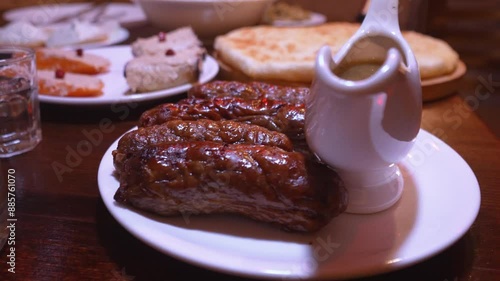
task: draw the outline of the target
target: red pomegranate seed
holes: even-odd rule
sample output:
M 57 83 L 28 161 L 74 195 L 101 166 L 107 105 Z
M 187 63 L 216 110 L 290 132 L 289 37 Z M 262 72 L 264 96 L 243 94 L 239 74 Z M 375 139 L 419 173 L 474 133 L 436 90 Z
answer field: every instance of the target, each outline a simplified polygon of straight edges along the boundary
M 65 75 L 65 71 L 60 69 L 56 69 L 58 70 L 55 70 L 55 78 L 58 79 L 63 79 Z
M 76 52 L 77 56 L 82 57 L 83 55 L 83 49 L 80 48 L 76 50 Z
M 171 49 L 168 49 L 165 53 L 166 56 L 171 56 L 175 55 L 175 51 Z
M 159 32 L 158 35 L 159 42 L 162 42 L 166 41 L 166 36 L 165 32 Z

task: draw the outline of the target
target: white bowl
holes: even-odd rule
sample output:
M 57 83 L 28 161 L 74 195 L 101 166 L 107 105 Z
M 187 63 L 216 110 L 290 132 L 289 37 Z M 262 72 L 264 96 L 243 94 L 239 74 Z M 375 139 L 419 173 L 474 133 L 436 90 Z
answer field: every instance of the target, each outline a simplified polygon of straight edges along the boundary
M 259 23 L 266 9 L 274 0 L 172 0 L 136 0 L 142 7 L 147 17 L 154 26 L 164 29 L 167 31 L 184 26 L 191 26 L 199 37 L 203 40 L 210 40 L 214 38 L 218 35 L 224 34 L 239 27 L 255 25 Z
M 365 4 L 366 0 L 283 0 L 286 2 L 292 4 L 298 5 L 305 9 L 325 15 L 327 17 L 327 21 L 346 21 L 353 22 L 357 20 L 362 11 Z

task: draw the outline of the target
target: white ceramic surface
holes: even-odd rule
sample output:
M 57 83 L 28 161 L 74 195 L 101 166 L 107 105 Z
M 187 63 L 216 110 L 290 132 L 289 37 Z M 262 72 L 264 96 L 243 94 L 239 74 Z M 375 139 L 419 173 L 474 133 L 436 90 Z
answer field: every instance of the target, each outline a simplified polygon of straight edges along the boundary
M 332 58 L 330 49 L 327 45 L 319 50 L 315 65 L 315 78 L 312 85 L 311 92 L 307 99 L 307 108 L 305 118 L 305 131 L 308 143 L 312 151 L 324 162 L 337 169 L 351 195 L 347 211 L 354 213 L 371 213 L 381 211 L 396 203 L 402 192 L 402 179 L 396 164 L 409 152 L 420 127 L 422 100 L 420 78 L 417 63 L 411 49 L 400 32 L 398 22 L 397 1 L 393 1 L 394 5 L 389 7 L 385 0 L 373 0 L 366 16 L 359 29 Z M 361 80 L 349 80 L 337 76 L 334 70 L 350 65 L 374 61 L 384 62 L 373 74 Z
M 281 0 L 291 4 L 298 5 L 305 9 L 324 14 L 327 18 L 327 21 L 342 21 L 355 22 L 358 18 L 361 13 L 366 1 L 367 0 Z
M 120 43 L 124 41 L 129 38 L 129 34 L 128 30 L 122 27 L 120 27 L 110 32 L 109 31 L 108 37 L 105 41 L 96 42 L 81 44 L 66 46 L 63 47 L 75 49 L 76 48 L 83 48 L 85 49 L 103 47 L 108 46 Z
M 322 14 L 318 13 L 311 13 L 311 15 L 309 19 L 303 20 L 277 20 L 273 21 L 272 25 L 277 26 L 289 27 L 292 26 L 310 26 L 319 25 L 326 22 L 326 16 Z
M 30 21 L 35 24 L 42 25 L 54 19 L 57 19 L 83 11 L 89 8 L 91 3 L 59 3 L 53 0 L 52 4 L 44 4 L 13 9 L 5 12 L 3 18 L 7 21 Z M 101 17 L 102 20 L 113 20 L 119 22 L 123 27 L 128 27 L 145 24 L 147 21 L 146 16 L 139 5 L 130 3 L 109 3 Z M 97 10 L 82 14 L 81 19 L 93 19 L 98 12 Z
M 111 152 L 117 145 L 117 140 L 104 154 L 98 172 L 99 191 L 106 206 L 115 219 L 127 230 L 143 242 L 161 252 L 196 265 L 222 272 L 238 275 L 286 280 L 294 278 L 314 278 L 327 279 L 359 277 L 391 271 L 413 265 L 442 251 L 462 237 L 475 220 L 480 206 L 480 190 L 474 174 L 465 161 L 450 147 L 426 131 L 421 130 L 414 146 L 401 165 L 405 181 L 404 192 L 397 204 L 385 211 L 369 215 L 343 214 L 331 221 L 325 228 L 314 234 L 296 234 L 281 231 L 274 227 L 238 217 L 224 216 L 209 216 L 201 217 L 191 216 L 164 218 L 136 211 L 115 203 L 113 197 L 119 185 L 113 174 L 114 169 Z
M 101 105 L 148 101 L 175 95 L 185 92 L 191 88 L 193 84 L 186 84 L 163 90 L 136 94 L 130 93 L 126 80 L 123 75 L 125 65 L 129 60 L 133 58 L 130 46 L 126 45 L 116 46 L 85 50 L 85 52 L 103 56 L 107 58 L 111 61 L 111 67 L 108 73 L 97 75 L 104 83 L 104 95 L 97 97 L 88 97 L 83 98 L 77 97 L 62 97 L 43 95 L 39 95 L 40 102 L 58 104 L 89 105 Z M 215 59 L 210 56 L 206 56 L 200 78 L 198 82 L 203 83 L 207 82 L 214 78 L 219 71 L 219 67 Z
M 145 13 L 152 24 L 168 31 L 184 26 L 190 25 L 201 39 L 206 41 L 240 27 L 255 25 L 259 23 L 267 7 L 271 4 L 273 0 L 249 0 L 227 1 L 195 0 L 185 0 L 181 1 L 173 0 L 136 0 L 142 7 Z

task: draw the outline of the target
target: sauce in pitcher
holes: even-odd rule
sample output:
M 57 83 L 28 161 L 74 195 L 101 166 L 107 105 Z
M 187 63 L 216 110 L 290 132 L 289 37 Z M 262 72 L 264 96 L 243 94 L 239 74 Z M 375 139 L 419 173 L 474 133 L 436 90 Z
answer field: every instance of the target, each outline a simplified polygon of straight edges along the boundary
M 359 81 L 367 78 L 374 74 L 378 69 L 382 66 L 383 62 L 375 61 L 370 62 L 350 64 L 337 67 L 334 72 L 337 76 L 345 80 Z

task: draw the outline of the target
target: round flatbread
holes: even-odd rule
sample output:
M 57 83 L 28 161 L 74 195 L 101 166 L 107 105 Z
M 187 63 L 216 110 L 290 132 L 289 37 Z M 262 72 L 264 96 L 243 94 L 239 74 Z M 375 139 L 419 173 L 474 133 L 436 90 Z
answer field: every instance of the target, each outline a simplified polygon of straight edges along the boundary
M 445 41 L 430 36 L 415 32 L 409 31 L 403 32 L 403 36 L 410 46 L 416 58 L 419 68 L 421 79 L 426 79 L 438 77 L 452 73 L 457 67 L 459 60 L 459 56 Z
M 328 23 L 322 25 L 310 27 L 285 27 L 261 26 L 241 28 L 216 38 L 214 48 L 218 57 L 223 63 L 255 80 L 282 81 L 305 83 L 310 83 L 314 75 L 314 63 L 317 51 L 325 44 L 330 46 L 334 55 L 358 29 L 360 24 L 348 23 Z M 414 52 L 420 68 L 421 79 L 426 79 L 448 74 L 454 70 L 458 62 L 458 54 L 444 41 L 415 32 L 404 32 L 403 34 Z

